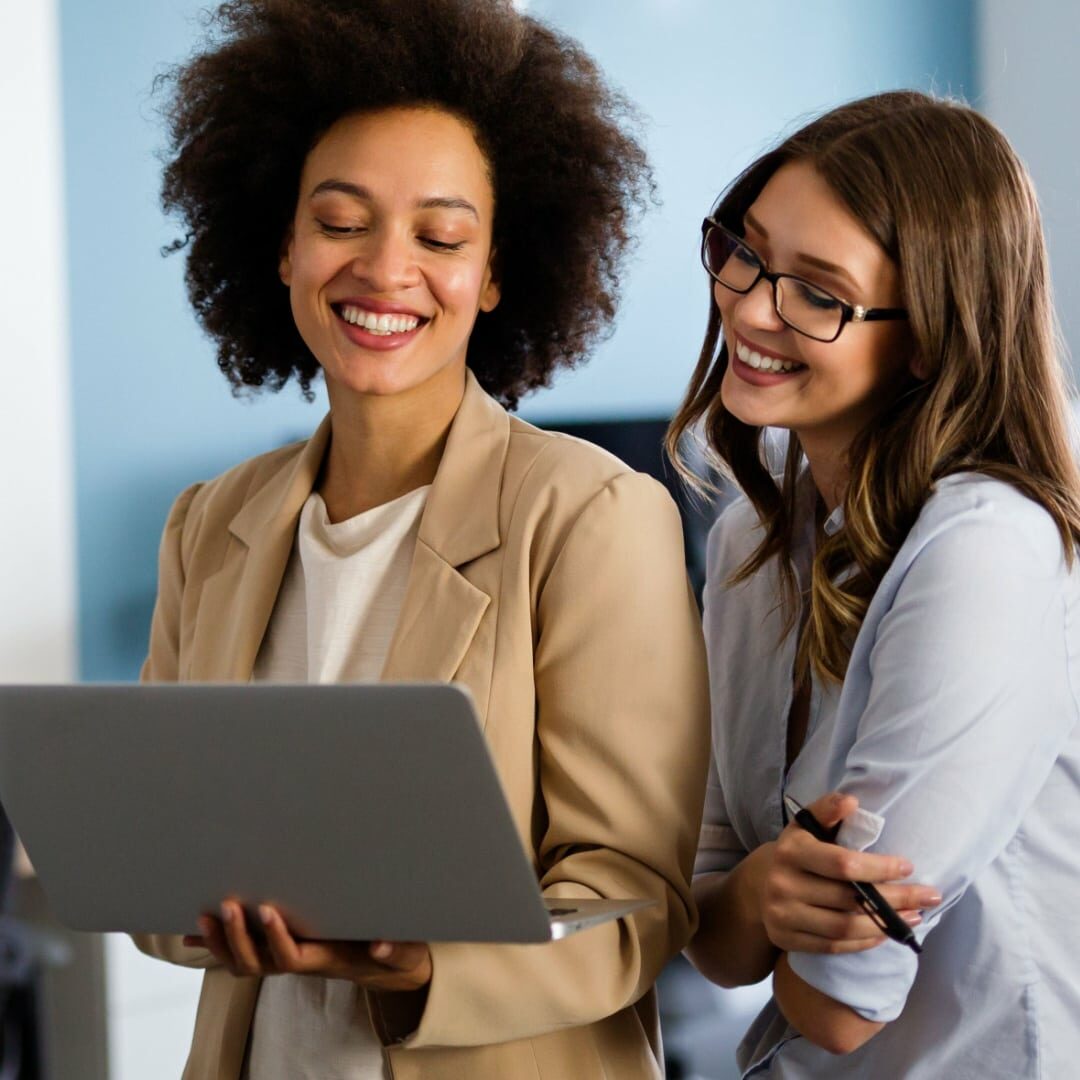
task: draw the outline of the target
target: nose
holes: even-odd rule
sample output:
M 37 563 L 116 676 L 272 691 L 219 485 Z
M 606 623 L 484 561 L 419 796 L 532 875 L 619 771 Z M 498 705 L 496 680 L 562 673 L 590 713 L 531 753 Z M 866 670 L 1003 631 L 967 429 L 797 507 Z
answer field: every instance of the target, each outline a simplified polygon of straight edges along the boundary
M 747 325 L 768 332 L 781 332 L 786 328 L 777 311 L 775 289 L 772 283 L 763 276 L 748 292 L 739 296 L 735 305 L 740 321 Z
M 360 250 L 353 257 L 351 268 L 352 274 L 372 292 L 389 293 L 416 285 L 419 280 L 419 268 L 416 262 L 412 238 L 401 231 L 388 227 L 374 229 L 366 236 Z

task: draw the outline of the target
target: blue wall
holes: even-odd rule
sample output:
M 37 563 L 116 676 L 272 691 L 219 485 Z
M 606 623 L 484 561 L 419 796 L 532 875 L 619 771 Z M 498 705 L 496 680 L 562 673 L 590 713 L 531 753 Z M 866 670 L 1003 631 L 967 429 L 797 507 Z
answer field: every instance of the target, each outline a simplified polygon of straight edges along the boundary
M 71 297 L 82 674 L 89 679 L 134 678 L 144 650 L 156 575 L 155 550 L 169 502 L 189 482 L 213 475 L 237 460 L 311 430 L 323 408 L 304 404 L 292 388 L 253 403 L 234 401 L 185 303 L 182 257 L 160 258 L 159 248 L 179 233 L 157 207 L 161 130 L 150 91 L 155 72 L 188 53 L 199 32 L 200 1 L 61 0 L 63 87 Z M 861 0 L 748 4 L 701 0 L 532 0 L 529 11 L 578 36 L 643 109 L 664 206 L 649 219 L 637 259 L 628 271 L 618 331 L 587 366 L 527 403 L 523 414 L 542 418 L 668 414 L 676 403 L 697 352 L 708 296 L 697 261 L 698 223 L 722 186 L 794 118 L 860 94 L 904 85 L 974 95 L 974 0 L 906 0 L 901 4 L 868 4 Z
M 154 74 L 189 52 L 200 29 L 196 14 L 203 5 L 192 1 L 62 0 L 61 18 L 76 463 L 81 672 L 88 679 L 126 679 L 135 676 L 144 651 L 156 582 L 156 543 L 173 496 L 194 480 L 208 478 L 246 456 L 309 432 L 322 410 L 305 404 L 293 388 L 254 402 L 236 402 L 216 366 L 213 348 L 198 328 L 184 298 L 183 256 L 162 257 L 159 249 L 181 233 L 158 209 L 162 128 L 151 91 Z

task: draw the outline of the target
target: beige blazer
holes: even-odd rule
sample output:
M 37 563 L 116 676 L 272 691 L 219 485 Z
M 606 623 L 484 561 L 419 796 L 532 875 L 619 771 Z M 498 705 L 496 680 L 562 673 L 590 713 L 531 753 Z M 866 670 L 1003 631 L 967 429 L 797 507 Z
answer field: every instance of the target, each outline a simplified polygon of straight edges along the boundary
M 546 895 L 554 897 L 651 897 L 659 903 L 639 914 L 547 945 L 433 944 L 433 978 L 419 1028 L 395 1033 L 380 1005 L 389 995 L 369 994 L 372 1015 L 396 1080 L 635 1080 L 662 1076 L 654 981 L 664 964 L 686 944 L 696 924 L 690 885 L 709 752 L 705 663 L 696 605 L 686 583 L 680 517 L 662 486 L 587 443 L 540 431 L 511 416 L 482 391 L 471 375 L 421 521 L 408 588 L 383 674 L 386 680 L 429 679 L 462 681 L 474 697 L 515 821 Z M 161 547 L 159 589 L 144 680 L 248 681 L 277 596 L 304 503 L 315 484 L 330 432 L 325 420 L 311 440 L 258 457 L 180 495 L 168 519 Z M 137 938 L 139 948 L 172 962 L 207 967 L 185 1080 L 238 1080 L 260 980 L 234 977 L 204 951 L 184 948 L 176 937 Z

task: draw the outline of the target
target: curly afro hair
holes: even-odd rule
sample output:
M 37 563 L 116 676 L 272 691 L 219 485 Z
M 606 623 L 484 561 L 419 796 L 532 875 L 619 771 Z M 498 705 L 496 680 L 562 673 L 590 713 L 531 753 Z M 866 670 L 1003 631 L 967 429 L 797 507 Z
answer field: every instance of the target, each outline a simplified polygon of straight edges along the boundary
M 294 375 L 307 396 L 319 368 L 297 331 L 277 273 L 281 247 L 293 217 L 303 163 L 314 143 L 343 115 L 405 105 L 436 105 L 459 116 L 471 126 L 490 166 L 495 194 L 494 236 L 501 301 L 493 312 L 481 314 L 469 341 L 467 362 L 486 390 L 512 409 L 524 393 L 550 383 L 554 370 L 578 363 L 611 326 L 618 298 L 620 265 L 631 244 L 633 223 L 654 195 L 651 171 L 636 132 L 636 114 L 627 100 L 609 87 L 580 45 L 515 10 L 509 0 L 229 0 L 212 15 L 205 49 L 163 77 L 171 91 L 166 110 L 170 139 L 162 193 L 163 207 L 184 219 L 188 234 L 170 250 L 188 248 L 186 285 L 200 323 L 218 343 L 218 363 L 235 390 L 263 386 L 277 391 Z

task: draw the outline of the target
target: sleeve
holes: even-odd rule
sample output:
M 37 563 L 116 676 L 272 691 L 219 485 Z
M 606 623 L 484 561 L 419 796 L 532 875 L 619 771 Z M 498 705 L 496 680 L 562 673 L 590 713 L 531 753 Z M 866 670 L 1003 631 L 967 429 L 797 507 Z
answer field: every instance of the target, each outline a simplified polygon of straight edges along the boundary
M 597 1021 L 632 1004 L 650 988 L 665 963 L 685 945 L 697 923 L 690 887 L 708 757 L 707 685 L 702 635 L 685 568 L 681 524 L 672 500 L 659 484 L 639 474 L 622 474 L 597 493 L 576 519 L 539 593 L 534 659 L 540 819 L 546 823 L 538 850 L 543 894 L 561 898 L 650 898 L 657 903 L 637 914 L 544 945 L 433 944 L 433 974 L 421 1023 L 405 1043 L 414 1047 L 459 1046 L 512 1040 Z
M 149 649 L 140 674 L 141 682 L 174 682 L 178 680 L 180 611 L 185 579 L 181 547 L 184 528 L 192 501 L 202 484 L 195 484 L 180 494 L 170 511 L 160 545 L 158 591 L 151 626 Z M 185 966 L 203 968 L 217 964 L 209 950 L 184 947 L 181 937 L 173 935 L 138 934 L 131 937 L 140 950 L 154 957 Z
M 747 853 L 730 822 L 718 773 L 715 757 L 711 757 L 706 788 L 704 812 L 694 869 L 694 877 L 720 872 L 730 871 Z
M 1064 593 L 1066 584 L 1060 543 L 1047 517 L 1044 532 L 1032 534 L 1011 521 L 985 515 L 966 517 L 931 538 L 912 560 L 878 629 L 869 657 L 871 686 L 840 786 L 882 819 L 882 831 L 871 849 L 903 853 L 913 861 L 918 878 L 941 889 L 944 903 L 915 931 L 925 939 L 983 870 L 1004 851 L 1046 781 L 1075 721 L 1075 704 L 1069 684 L 1069 654 Z M 790 954 L 790 966 L 801 979 L 873 1022 L 888 1022 L 901 1014 L 918 966 L 914 953 L 888 940 L 876 949 L 846 956 Z
M 719 775 L 716 747 L 717 725 L 726 724 L 730 718 L 722 713 L 726 687 L 717 686 L 716 673 L 718 645 L 730 631 L 717 609 L 716 594 L 725 590 L 733 569 L 742 563 L 745 553 L 731 551 L 735 543 L 745 543 L 755 532 L 756 517 L 746 518 L 747 503 L 740 500 L 726 508 L 712 525 L 708 535 L 706 558 L 706 583 L 703 592 L 703 624 L 707 655 L 711 671 L 711 706 L 713 717 L 714 737 L 708 775 L 703 819 L 694 870 L 694 877 L 732 870 L 747 853 L 730 819 Z
M 152 619 L 148 653 L 140 673 L 140 682 L 178 682 L 179 640 L 181 602 L 185 585 L 185 573 L 181 549 L 184 529 L 192 501 L 203 484 L 197 483 L 188 488 L 177 497 L 168 516 L 159 548 L 158 590 Z

